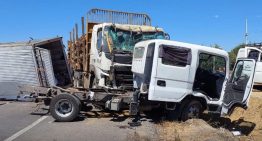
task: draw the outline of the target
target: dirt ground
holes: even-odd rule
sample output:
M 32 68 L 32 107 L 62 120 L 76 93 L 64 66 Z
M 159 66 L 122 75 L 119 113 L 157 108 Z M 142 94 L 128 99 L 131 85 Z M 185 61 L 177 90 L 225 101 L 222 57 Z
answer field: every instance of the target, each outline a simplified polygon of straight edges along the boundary
M 235 128 L 237 128 L 243 132 L 243 133 L 252 138 L 255 140 L 262 140 L 262 92 L 253 92 L 252 96 L 251 96 L 248 109 L 246 110 L 240 108 L 236 108 L 229 118 L 235 123 L 238 123 L 238 127 Z
M 208 124 L 208 123 L 203 120 L 199 119 L 192 119 L 185 122 L 178 123 L 176 122 L 165 122 L 159 125 L 158 130 L 160 140 L 171 141 L 181 141 L 179 140 L 186 141 L 233 141 L 237 141 L 238 139 L 232 135 L 232 133 L 226 129 L 222 128 L 214 128 Z
M 157 126 L 159 136 L 160 140 L 181 141 L 179 140 L 186 141 L 228 141 L 239 141 L 237 140 L 244 141 L 262 141 L 262 92 L 254 91 L 250 99 L 249 106 L 247 110 L 240 108 L 236 108 L 230 116 L 222 118 L 212 118 L 206 115 L 203 119 L 192 119 L 185 122 L 163 122 Z M 241 134 L 240 136 L 235 136 L 231 133 L 234 131 Z

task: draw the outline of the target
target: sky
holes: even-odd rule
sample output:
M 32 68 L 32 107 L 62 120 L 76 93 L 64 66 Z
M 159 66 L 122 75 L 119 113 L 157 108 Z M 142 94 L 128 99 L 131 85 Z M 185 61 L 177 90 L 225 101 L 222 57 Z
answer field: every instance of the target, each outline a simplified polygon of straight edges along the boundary
M 245 26 L 245 19 L 248 19 L 248 42 L 262 42 L 262 12 L 261 8 L 262 2 L 261 0 L 0 0 L 0 42 L 25 41 L 29 40 L 31 38 L 38 39 L 62 36 L 65 46 L 69 37 L 69 33 L 72 29 L 75 23 L 80 23 L 81 19 L 81 16 L 85 16 L 88 11 L 93 8 L 99 8 L 135 12 L 147 13 L 151 17 L 153 26 L 162 27 L 166 32 L 170 34 L 172 40 L 185 42 L 209 46 L 216 44 L 220 45 L 224 49 L 229 51 L 236 46 L 244 42 Z

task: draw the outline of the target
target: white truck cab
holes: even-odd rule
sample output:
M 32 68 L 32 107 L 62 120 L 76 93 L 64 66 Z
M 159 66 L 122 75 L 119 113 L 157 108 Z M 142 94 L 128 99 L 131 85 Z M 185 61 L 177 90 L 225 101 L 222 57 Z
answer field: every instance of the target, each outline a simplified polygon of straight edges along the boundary
M 249 58 L 254 59 L 258 62 L 257 63 L 255 74 L 254 81 L 255 85 L 261 85 L 262 83 L 262 47 L 253 47 L 247 46 L 244 48 L 240 48 L 237 55 L 237 59 L 240 58 Z
M 231 77 L 229 77 L 229 57 L 227 52 L 219 49 L 175 41 L 163 40 L 151 40 L 139 42 L 135 45 L 132 64 L 132 71 L 134 75 L 134 86 L 139 92 L 139 96 L 146 96 L 148 100 L 166 104 L 166 109 L 171 110 L 180 107 L 180 113 L 178 113 L 182 120 L 198 116 L 200 112 L 206 109 L 211 112 L 222 114 L 220 115 L 229 114 L 232 108 L 236 106 L 247 107 L 253 83 L 254 73 L 256 62 L 252 59 L 238 59 Z
M 132 89 L 132 75 L 131 68 L 132 54 L 134 47 L 135 43 L 145 40 L 154 39 L 165 39 L 165 34 L 162 28 L 155 27 L 146 25 L 135 25 L 121 24 L 105 23 L 101 23 L 103 24 L 98 24 L 94 26 L 92 31 L 92 35 L 98 35 L 96 36 L 92 36 L 91 40 L 90 57 L 90 71 L 93 72 L 95 79 L 95 83 L 94 83 L 96 87 L 117 88 L 121 89 L 122 88 L 127 88 Z

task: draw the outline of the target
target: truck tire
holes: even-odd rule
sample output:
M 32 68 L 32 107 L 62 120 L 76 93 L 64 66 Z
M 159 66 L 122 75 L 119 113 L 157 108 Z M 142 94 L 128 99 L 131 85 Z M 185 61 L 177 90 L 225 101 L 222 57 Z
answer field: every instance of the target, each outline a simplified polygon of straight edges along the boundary
M 69 122 L 74 120 L 78 117 L 80 110 L 81 104 L 80 100 L 73 95 L 69 94 L 59 94 L 51 100 L 50 108 L 50 112 L 52 116 L 56 121 L 61 122 Z
M 190 101 L 186 103 L 180 108 L 182 108 L 181 111 L 182 109 L 181 114 L 181 120 L 184 121 L 189 120 L 187 119 L 199 118 L 200 116 L 203 112 L 203 107 L 201 103 L 197 100 L 194 100 Z

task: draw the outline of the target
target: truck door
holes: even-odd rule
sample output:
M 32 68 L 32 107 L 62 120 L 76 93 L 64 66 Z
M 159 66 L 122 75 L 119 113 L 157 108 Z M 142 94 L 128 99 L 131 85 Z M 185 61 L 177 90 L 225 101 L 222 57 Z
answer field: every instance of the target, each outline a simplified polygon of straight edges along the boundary
M 237 107 L 247 108 L 250 95 L 252 91 L 253 82 L 256 65 L 256 61 L 252 59 L 238 59 L 236 63 L 235 67 L 232 73 L 231 77 L 226 86 L 223 101 L 221 113 L 221 115 L 230 114 L 230 113 L 234 107 L 239 106 Z
M 190 67 L 191 61 L 191 49 L 183 47 L 174 46 L 166 45 L 160 45 L 159 48 L 159 53 L 157 57 L 156 68 L 156 72 L 152 73 L 150 87 L 154 87 L 154 91 L 149 91 L 149 100 L 166 101 L 174 102 L 181 98 L 184 94 L 185 95 L 189 88 L 189 85 L 192 85 L 192 83 L 188 82 L 189 78 Z

